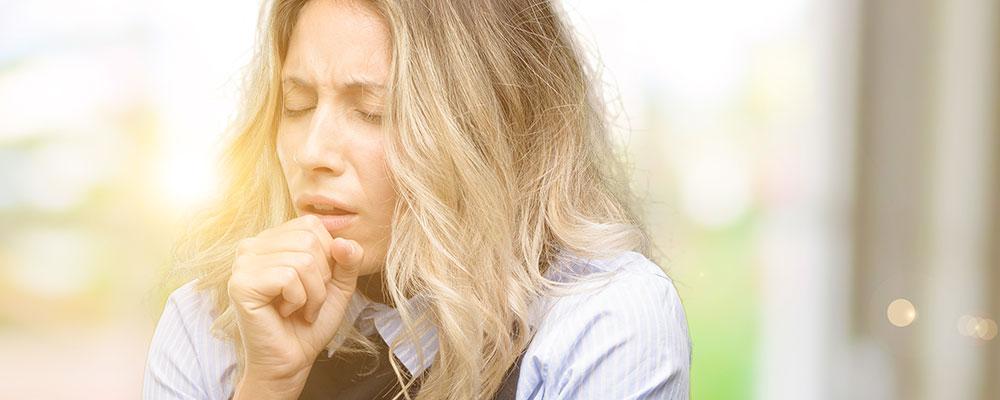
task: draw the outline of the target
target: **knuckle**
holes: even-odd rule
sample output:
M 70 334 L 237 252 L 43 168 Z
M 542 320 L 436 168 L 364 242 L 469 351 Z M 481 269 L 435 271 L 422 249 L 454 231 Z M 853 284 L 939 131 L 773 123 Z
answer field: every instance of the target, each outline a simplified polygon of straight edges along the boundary
M 295 236 L 295 242 L 300 246 L 305 249 L 313 248 L 319 244 L 318 241 L 314 235 L 308 232 L 300 231 L 296 231 Z
M 286 285 L 290 283 L 297 277 L 297 273 L 294 269 L 286 267 L 279 267 L 276 272 L 277 278 L 282 285 Z
M 309 215 L 312 217 L 309 219 L 310 225 L 311 223 L 313 227 L 321 227 L 323 226 L 322 221 L 317 215 Z
M 307 253 L 297 253 L 294 257 L 294 263 L 296 267 L 305 267 L 311 265 L 313 262 L 314 258 L 311 254 Z
M 227 295 L 231 298 L 241 290 L 244 284 L 240 274 L 235 274 L 230 277 L 227 283 Z
M 312 227 L 320 225 L 322 225 L 322 222 L 319 217 L 313 214 L 308 214 L 303 218 L 303 222 L 304 222 L 306 226 Z
M 319 241 L 314 234 L 310 233 L 306 233 L 302 243 L 310 248 L 311 248 L 315 247 L 319 245 Z
M 245 254 L 238 254 L 234 260 L 233 267 L 234 271 L 249 264 L 250 260 L 250 256 L 249 256 Z
M 250 253 L 253 247 L 253 243 L 254 239 L 252 238 L 245 238 L 238 241 L 237 246 L 237 253 L 240 254 L 246 253 Z
M 313 216 L 313 217 L 309 222 L 309 228 L 314 231 L 317 232 L 325 231 L 327 229 L 326 228 L 322 221 L 319 217 L 315 216 Z

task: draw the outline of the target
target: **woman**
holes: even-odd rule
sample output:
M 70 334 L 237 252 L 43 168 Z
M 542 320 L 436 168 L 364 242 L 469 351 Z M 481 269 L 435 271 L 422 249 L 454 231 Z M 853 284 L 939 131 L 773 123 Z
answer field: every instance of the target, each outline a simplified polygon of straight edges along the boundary
M 259 45 L 245 89 L 245 105 L 224 159 L 227 179 L 217 206 L 205 212 L 179 249 L 179 279 L 188 283 L 171 293 L 151 344 L 144 383 L 145 398 L 271 398 L 562 399 L 687 398 L 690 349 L 683 309 L 670 279 L 647 256 L 650 241 L 629 204 L 627 176 L 616 172 L 599 102 L 566 26 L 546 1 L 277 0 L 266 5 Z

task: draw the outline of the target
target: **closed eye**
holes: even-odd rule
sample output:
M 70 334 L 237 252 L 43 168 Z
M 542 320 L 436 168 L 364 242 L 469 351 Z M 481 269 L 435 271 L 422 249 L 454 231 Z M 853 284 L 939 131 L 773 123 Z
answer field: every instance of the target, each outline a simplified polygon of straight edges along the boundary
M 289 117 L 293 117 L 303 115 L 314 109 L 316 107 L 308 107 L 310 108 L 296 109 L 294 110 L 286 108 L 283 108 L 283 115 Z
M 356 114 L 364 121 L 368 123 L 377 125 L 382 123 L 382 115 L 380 114 L 367 112 L 360 110 L 355 110 Z

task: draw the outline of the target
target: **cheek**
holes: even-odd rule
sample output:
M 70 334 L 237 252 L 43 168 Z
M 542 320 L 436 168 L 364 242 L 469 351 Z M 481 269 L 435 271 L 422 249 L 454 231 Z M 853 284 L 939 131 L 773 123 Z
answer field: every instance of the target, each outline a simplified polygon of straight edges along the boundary
M 283 134 L 283 130 L 279 129 L 278 133 L 275 135 L 274 144 L 274 148 L 275 154 L 278 160 L 283 174 L 286 180 L 290 177 L 288 173 L 290 165 L 292 154 L 289 149 L 291 149 L 287 134 Z
M 284 136 L 281 132 L 281 130 L 279 130 L 274 139 L 274 145 L 275 153 L 283 170 L 284 170 L 287 163 L 287 153 L 285 150 L 285 143 Z
M 389 177 L 389 172 L 385 162 L 385 151 L 381 141 L 375 141 L 364 144 L 364 165 L 362 178 L 367 196 L 377 207 L 384 220 L 391 220 L 391 214 L 396 198 L 396 192 Z

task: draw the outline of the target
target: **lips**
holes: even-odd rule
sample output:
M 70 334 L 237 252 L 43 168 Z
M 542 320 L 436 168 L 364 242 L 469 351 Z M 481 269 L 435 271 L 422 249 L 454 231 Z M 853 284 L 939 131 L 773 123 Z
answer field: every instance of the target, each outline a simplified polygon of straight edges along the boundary
M 320 215 L 344 215 L 353 214 L 342 209 L 330 206 L 325 205 L 309 204 L 304 209 L 304 211 L 315 214 Z
M 357 214 L 351 206 L 349 206 L 344 202 L 330 197 L 314 194 L 306 194 L 295 200 L 296 207 L 304 214 L 312 214 L 318 216 L 328 231 L 333 232 L 340 231 L 351 225 L 357 218 Z
M 333 215 L 356 214 L 355 210 L 345 202 L 332 197 L 316 194 L 305 194 L 296 199 L 295 204 L 300 211 L 316 214 Z

